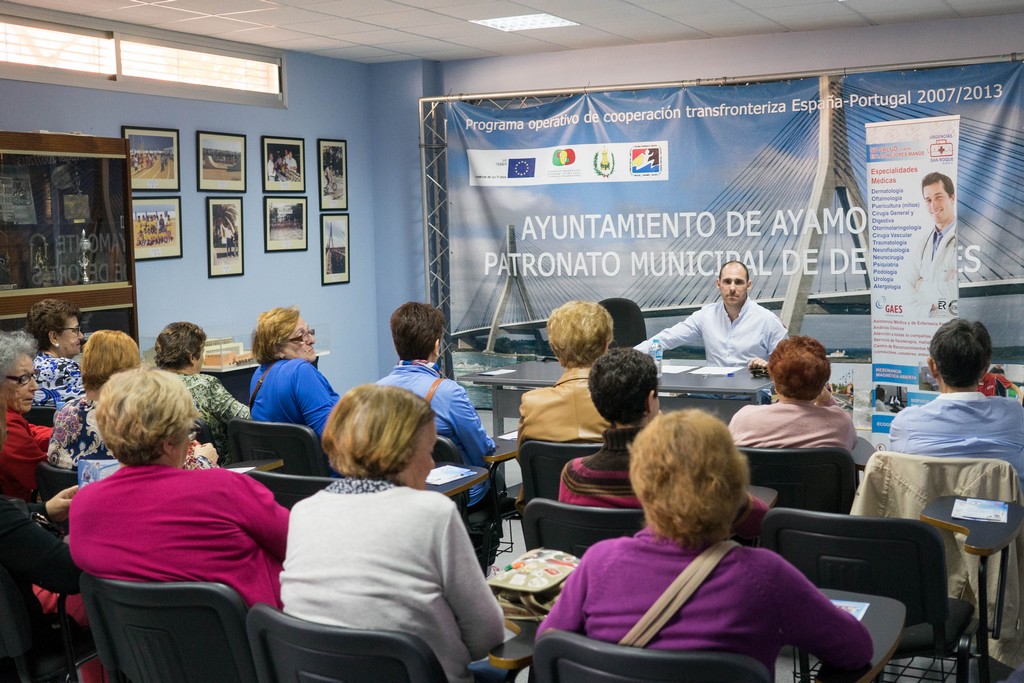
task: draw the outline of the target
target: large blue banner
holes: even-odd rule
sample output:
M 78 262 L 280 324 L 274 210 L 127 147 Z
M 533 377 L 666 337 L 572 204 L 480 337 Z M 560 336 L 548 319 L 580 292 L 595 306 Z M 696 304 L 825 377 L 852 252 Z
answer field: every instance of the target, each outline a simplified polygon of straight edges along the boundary
M 510 330 L 543 323 L 551 309 L 570 299 L 632 298 L 651 316 L 680 316 L 718 297 L 714 279 L 722 262 L 738 257 L 752 269 L 753 299 L 782 309 L 784 320 L 835 349 L 870 347 L 871 233 L 864 127 L 866 123 L 957 114 L 961 117 L 958 260 L 961 316 L 982 319 L 989 325 L 1004 360 L 1022 357 L 1012 323 L 1024 284 L 1024 174 L 1020 64 L 1010 63 L 729 86 L 706 86 L 587 94 L 524 109 L 499 109 L 451 102 L 448 117 L 452 330 L 457 335 L 485 334 L 493 323 Z

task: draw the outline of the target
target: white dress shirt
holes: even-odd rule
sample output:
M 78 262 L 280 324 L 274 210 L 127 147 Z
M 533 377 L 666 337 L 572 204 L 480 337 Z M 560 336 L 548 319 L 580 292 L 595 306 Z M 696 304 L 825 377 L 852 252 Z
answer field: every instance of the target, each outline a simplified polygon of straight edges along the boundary
M 684 345 L 704 345 L 707 363 L 714 366 L 744 366 L 753 358 L 767 359 L 776 346 L 787 334 L 782 322 L 775 314 L 748 298 L 735 321 L 731 321 L 722 301 L 706 305 L 684 320 L 669 328 L 663 330 L 656 335 L 665 350 Z M 634 347 L 640 352 L 650 353 L 650 339 Z

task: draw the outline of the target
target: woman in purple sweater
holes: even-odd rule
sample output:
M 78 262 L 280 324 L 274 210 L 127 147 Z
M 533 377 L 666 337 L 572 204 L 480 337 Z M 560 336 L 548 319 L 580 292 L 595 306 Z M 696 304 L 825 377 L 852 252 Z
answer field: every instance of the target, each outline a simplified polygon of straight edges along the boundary
M 589 548 L 577 570 L 569 577 L 557 602 L 537 633 L 555 629 L 580 633 L 597 640 L 618 643 L 688 564 L 710 545 L 726 539 L 739 506 L 745 501 L 749 475 L 745 458 L 737 451 L 724 423 L 700 410 L 685 410 L 658 416 L 636 437 L 631 450 L 630 476 L 649 526 L 634 536 L 603 541 Z M 873 651 L 869 633 L 855 618 L 837 608 L 797 570 L 771 551 L 739 546 L 727 554 L 681 609 L 647 645 L 656 649 L 707 650 L 731 652 L 752 656 L 772 671 L 781 646 L 795 645 L 833 666 L 852 669 L 868 664 Z

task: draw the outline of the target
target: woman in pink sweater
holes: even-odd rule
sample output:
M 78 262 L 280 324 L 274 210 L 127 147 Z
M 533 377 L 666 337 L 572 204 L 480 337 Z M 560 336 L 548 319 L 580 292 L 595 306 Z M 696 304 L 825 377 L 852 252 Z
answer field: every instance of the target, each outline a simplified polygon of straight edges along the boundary
M 737 446 L 761 448 L 800 448 L 837 447 L 852 450 L 857 438 L 851 416 L 833 400 L 828 388 L 831 367 L 821 343 L 811 337 L 795 336 L 781 341 L 769 357 L 768 372 L 775 385 L 779 400 L 771 405 L 745 406 L 732 417 L 729 427 Z

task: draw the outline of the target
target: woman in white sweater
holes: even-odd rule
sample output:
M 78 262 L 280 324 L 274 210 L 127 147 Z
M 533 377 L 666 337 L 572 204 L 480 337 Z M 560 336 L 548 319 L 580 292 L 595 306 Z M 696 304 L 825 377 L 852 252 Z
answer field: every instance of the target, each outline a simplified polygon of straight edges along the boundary
M 323 434 L 323 446 L 334 469 L 344 477 L 294 507 L 290 519 L 287 552 L 281 576 L 283 611 L 311 621 L 354 628 L 404 631 L 419 636 L 433 649 L 450 680 L 467 683 L 474 680 L 467 666 L 503 640 L 502 612 L 485 582 L 457 507 L 444 495 L 424 490 L 426 477 L 433 465 L 432 452 L 436 438 L 433 413 L 425 400 L 402 388 L 364 384 L 348 392 L 331 412 Z

